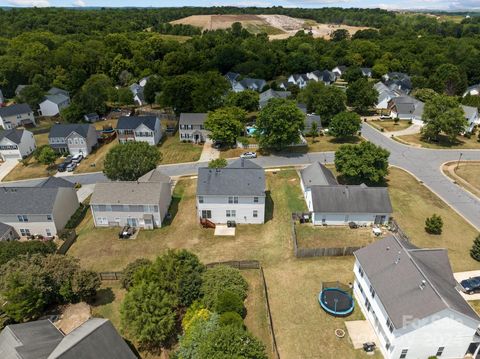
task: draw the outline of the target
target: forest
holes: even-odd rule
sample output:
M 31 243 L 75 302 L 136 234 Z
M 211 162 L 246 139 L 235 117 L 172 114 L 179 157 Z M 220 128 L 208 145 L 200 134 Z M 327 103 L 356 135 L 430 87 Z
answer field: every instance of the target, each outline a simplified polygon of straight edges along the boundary
M 172 94 L 165 94 L 164 99 L 193 91 L 209 97 L 202 89 L 212 89 L 217 92 L 226 87 L 220 76 L 231 70 L 250 77 L 261 78 L 269 81 L 283 78 L 292 73 L 303 73 L 314 70 L 331 69 L 338 65 L 372 67 L 374 76 L 380 76 L 388 71 L 407 72 L 411 77 L 415 88 L 435 88 L 439 78 L 454 77 L 458 85 L 456 89 L 458 95 L 468 86 L 480 82 L 480 17 L 465 18 L 460 22 L 438 20 L 434 17 L 420 14 L 403 14 L 376 9 L 345 9 L 333 8 L 315 9 L 214 7 L 210 8 L 186 8 L 156 9 L 5 9 L 0 11 L 0 87 L 7 98 L 12 98 L 16 87 L 21 84 L 35 84 L 38 97 L 51 86 L 67 89 L 79 101 L 83 99 L 82 111 L 105 112 L 105 107 L 98 99 L 88 98 L 100 93 L 107 100 L 122 94 L 112 95 L 113 86 L 125 87 L 145 76 L 156 75 L 158 80 L 153 82 L 150 91 L 159 93 L 168 88 L 177 90 Z M 238 24 L 230 29 L 200 32 L 197 28 L 186 25 L 169 25 L 169 21 L 195 14 L 248 14 L 281 14 L 329 23 L 367 26 L 371 29 L 359 31 L 353 36 L 337 36 L 332 40 L 316 39 L 302 32 L 288 39 L 270 41 L 266 34 L 252 35 Z M 192 111 L 213 109 L 192 105 L 187 109 Z M 183 42 L 170 35 L 186 35 Z M 206 102 L 197 98 L 196 103 Z M 153 101 L 156 96 L 148 96 Z

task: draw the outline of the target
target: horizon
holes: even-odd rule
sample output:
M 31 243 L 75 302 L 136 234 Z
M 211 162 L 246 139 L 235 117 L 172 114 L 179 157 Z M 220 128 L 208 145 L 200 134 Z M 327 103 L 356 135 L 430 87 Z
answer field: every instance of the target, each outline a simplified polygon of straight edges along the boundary
M 302 8 L 309 9 L 332 8 L 353 8 L 372 9 L 376 8 L 385 10 L 398 11 L 417 11 L 424 12 L 428 11 L 449 12 L 480 12 L 480 1 L 476 0 L 458 0 L 454 1 L 438 0 L 428 0 L 422 3 L 427 5 L 419 5 L 418 1 L 410 0 L 406 0 L 399 6 L 398 1 L 388 0 L 341 0 L 337 1 L 331 0 L 241 0 L 235 4 L 230 2 L 232 0 L 201 0 L 197 1 L 187 0 L 164 0 L 160 6 L 157 1 L 151 0 L 138 0 L 136 6 L 132 6 L 131 1 L 122 0 L 118 0 L 114 2 L 103 0 L 0 0 L 0 8 L 60 8 L 83 9 L 108 8 L 136 8 L 155 9 L 170 8 L 193 7 L 203 8 L 207 7 L 231 7 L 246 8 L 250 7 L 265 8 L 270 8 L 276 6 L 287 8 Z

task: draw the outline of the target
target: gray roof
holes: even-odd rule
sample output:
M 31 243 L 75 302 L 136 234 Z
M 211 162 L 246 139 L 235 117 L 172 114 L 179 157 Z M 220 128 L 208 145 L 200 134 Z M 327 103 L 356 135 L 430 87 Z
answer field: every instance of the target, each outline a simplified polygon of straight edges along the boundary
M 197 195 L 216 195 L 239 196 L 265 196 L 265 189 L 266 189 L 264 169 L 252 162 L 246 159 L 238 159 L 226 167 L 217 169 L 203 168 L 198 168 Z
M 169 183 L 171 182 L 171 178 L 167 175 L 162 172 L 157 168 L 150 171 L 138 179 L 139 182 L 164 182 Z
M 46 187 L 0 187 L 0 214 L 51 214 L 57 198 L 65 188 L 56 187 L 52 188 Z
M 55 87 L 53 87 L 49 89 L 48 94 L 51 95 L 56 95 L 61 94 L 67 97 L 69 97 L 69 95 L 68 91 Z
M 156 126 L 157 121 L 159 121 L 158 117 L 154 116 L 121 116 L 117 123 L 117 129 L 128 129 L 133 130 L 137 128 L 142 124 L 149 128 L 150 130 L 154 131 Z
M 399 115 L 413 115 L 418 118 L 422 118 L 423 114 L 424 106 L 425 104 L 421 101 L 418 100 L 413 97 L 409 96 L 399 96 L 391 99 L 391 101 L 396 108 Z
M 410 76 L 404 73 L 398 72 L 391 72 L 389 73 L 388 73 L 382 77 L 385 84 L 392 89 L 397 88 L 402 89 L 400 90 L 408 91 L 412 89 L 412 85 L 411 81 Z
M 166 182 L 138 182 L 134 181 L 128 182 L 123 182 L 96 183 L 96 185 L 89 204 L 107 204 L 114 205 L 118 204 L 123 205 L 159 205 L 161 194 L 165 186 L 171 186 Z
M 46 188 L 60 188 L 58 187 L 74 188 L 75 184 L 69 181 L 59 177 L 55 177 L 51 176 L 41 182 L 37 187 Z
M 307 112 L 307 105 L 302 103 L 297 103 L 297 108 L 299 108 L 305 115 Z
M 330 83 L 335 82 L 336 80 L 336 76 L 334 72 L 326 70 L 325 69 L 322 73 L 321 77 L 323 82 Z
M 470 106 L 462 105 L 461 106 L 461 107 L 463 110 L 466 118 L 470 120 L 472 120 L 476 117 L 478 116 L 478 108 Z
M 479 92 L 480 94 L 480 84 L 474 84 L 476 85 L 469 86 L 466 90 L 463 95 L 464 97 L 471 93 L 471 92 L 476 91 L 474 92 Z
M 203 125 L 206 119 L 208 114 L 206 113 L 181 113 L 180 115 L 179 124 L 182 125 L 186 124 L 193 125 Z
M 42 320 L 27 323 L 8 325 L 0 334 L 0 358 L 5 359 L 47 359 L 49 355 L 61 341 L 64 335 L 48 320 Z
M 13 229 L 13 227 L 4 223 L 0 222 L 0 238 L 4 235 L 9 231 Z
M 390 319 L 398 330 L 405 326 L 405 318 L 416 318 L 420 320 L 428 317 L 446 309 L 450 309 L 465 316 L 480 324 L 480 318 L 464 299 L 456 289 L 457 283 L 453 276 L 446 249 L 418 249 L 392 236 L 376 242 L 355 252 L 354 254 L 384 307 Z
M 312 124 L 315 123 L 317 124 L 317 128 L 319 131 L 322 127 L 321 121 L 321 117 L 319 115 L 313 114 L 306 114 L 304 124 L 305 122 L 305 130 L 303 131 L 307 131 L 311 130 Z
M 33 112 L 28 104 L 15 104 L 9 106 L 0 108 L 0 117 L 6 117 Z
M 249 78 L 245 78 L 237 82 L 245 89 L 250 89 L 260 91 L 265 87 L 266 83 L 266 81 L 262 79 Z
M 315 162 L 300 171 L 300 173 L 302 182 L 305 188 L 315 185 L 339 185 L 335 177 L 331 171 L 319 162 Z
M 268 101 L 274 98 L 278 98 L 285 99 L 292 95 L 290 91 L 278 91 L 271 89 L 268 90 L 263 92 L 262 92 L 259 97 L 259 103 L 261 107 L 262 107 L 268 103 Z
M 73 359 L 84 358 L 107 359 L 135 359 L 137 358 L 122 338 L 115 329 L 109 320 L 100 318 L 91 318 L 83 324 L 64 337 L 63 339 L 48 357 L 48 359 Z
M 1 139 L 6 138 L 13 142 L 17 144 L 19 144 L 21 143 L 21 139 L 23 135 L 24 130 L 14 129 L 9 129 L 11 130 L 7 130 L 0 132 L 0 140 L 3 140 Z
M 361 69 L 360 67 L 363 76 L 371 76 L 372 74 L 372 69 L 367 67 L 362 67 Z
M 339 185 L 335 186 L 315 185 L 311 186 L 313 211 L 320 213 L 392 213 L 392 207 L 387 188 L 381 187 L 368 187 L 363 184 L 356 186 L 347 186 Z
M 91 125 L 89 124 L 55 124 L 50 128 L 49 138 L 54 138 L 58 137 L 60 138 L 64 138 L 68 136 L 73 132 L 77 133 L 85 138 L 86 138 Z
M 240 76 L 240 74 L 239 73 L 231 72 L 227 72 L 225 76 L 228 81 L 233 82 L 237 80 Z
M 46 95 L 44 99 L 44 101 L 48 101 L 47 100 L 58 105 L 65 102 L 65 101 L 69 100 L 69 97 L 61 93 L 57 93 L 59 94 L 51 95 Z

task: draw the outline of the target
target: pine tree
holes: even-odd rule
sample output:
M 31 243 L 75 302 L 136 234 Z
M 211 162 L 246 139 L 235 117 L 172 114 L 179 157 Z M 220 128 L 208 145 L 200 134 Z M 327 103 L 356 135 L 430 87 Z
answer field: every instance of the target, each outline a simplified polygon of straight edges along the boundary
M 480 233 L 475 239 L 474 241 L 471 249 L 470 252 L 471 257 L 477 261 L 480 261 Z

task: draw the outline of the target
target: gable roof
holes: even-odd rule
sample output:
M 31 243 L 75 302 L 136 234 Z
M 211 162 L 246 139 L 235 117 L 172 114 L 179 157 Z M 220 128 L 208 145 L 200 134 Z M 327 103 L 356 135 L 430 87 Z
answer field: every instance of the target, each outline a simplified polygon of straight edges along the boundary
M 0 237 L 1 237 L 11 230 L 13 230 L 15 229 L 11 226 L 2 222 L 0 222 Z M 0 353 L 1 355 L 1 351 Z
M 55 87 L 53 87 L 49 89 L 48 94 L 51 95 L 56 95 L 61 94 L 67 97 L 69 96 L 69 92 L 65 90 Z
M 375 242 L 355 252 L 354 254 L 370 282 L 394 326 L 399 329 L 405 326 L 404 318 L 408 317 L 420 320 L 435 314 L 445 309 L 450 309 L 467 317 L 480 324 L 480 318 L 464 299 L 456 289 L 457 283 L 453 276 L 446 249 L 419 249 L 398 239 L 393 236 Z
M 363 76 L 371 76 L 372 74 L 372 69 L 367 67 L 362 67 L 360 68 Z
M 54 95 L 46 95 L 43 102 L 42 103 L 46 101 L 49 101 L 57 105 L 69 100 L 69 98 L 68 96 L 61 93 L 58 93 Z
M 247 196 L 265 196 L 265 174 L 264 169 L 251 161 L 244 159 L 238 159 L 226 167 L 217 169 L 203 168 L 198 168 L 197 195 L 212 195 Z
M 271 89 L 270 89 L 260 93 L 259 99 L 259 103 L 263 105 L 267 103 L 270 100 L 274 98 L 279 98 L 284 99 L 288 98 L 291 94 L 291 92 L 289 91 L 278 91 Z
M 167 185 L 170 189 L 170 184 L 167 182 L 147 182 L 126 181 L 120 182 L 97 183 L 91 198 L 90 204 L 131 205 L 158 205 L 160 201 L 162 191 Z
M 62 192 L 70 189 L 59 187 L 0 187 L 0 214 L 51 214 L 58 196 L 62 194 Z
M 252 89 L 260 91 L 265 87 L 266 83 L 266 81 L 262 79 L 249 78 L 245 78 L 237 82 L 242 88 L 247 89 Z
M 328 185 L 315 185 L 311 186 L 313 212 L 326 213 L 392 213 L 392 207 L 387 188 L 381 187 L 368 187 L 363 184 L 358 186 Z
M 121 116 L 117 123 L 117 129 L 122 129 L 120 130 L 129 129 L 133 130 L 142 125 L 147 126 L 150 130 L 154 131 L 158 120 L 159 121 L 158 117 L 154 116 Z
M 462 110 L 463 109 L 465 116 L 468 120 L 474 120 L 478 115 L 478 108 L 476 107 L 461 105 Z
M 301 179 L 303 184 L 305 188 L 315 185 L 339 185 L 335 177 L 331 171 L 319 162 L 315 162 L 300 171 Z
M 179 124 L 182 125 L 188 124 L 191 125 L 203 125 L 206 119 L 208 114 L 206 113 L 181 113 L 180 115 Z
M 16 104 L 5 107 L 0 108 L 0 117 L 6 117 L 33 112 L 28 104 L 22 103 L 24 104 Z
M 334 72 L 328 70 L 324 70 L 322 73 L 321 78 L 323 82 L 329 82 L 327 83 L 335 82 L 336 80 L 336 76 Z
M 44 188 L 60 188 L 58 187 L 74 188 L 75 184 L 69 181 L 59 177 L 57 177 L 51 176 L 39 183 L 37 187 Z
M 227 72 L 225 76 L 226 77 L 228 81 L 233 82 L 237 80 L 240 76 L 240 74 L 239 73 L 231 72 Z
M 162 172 L 157 168 L 155 168 L 139 178 L 138 179 L 139 182 L 164 182 L 169 183 L 171 182 L 171 178 L 167 175 Z
M 85 138 L 86 138 L 91 125 L 87 124 L 55 124 L 51 127 L 48 138 L 54 138 L 59 137 L 64 138 L 69 136 L 73 132 L 77 133 Z
M 4 138 L 6 138 L 13 142 L 20 145 L 22 136 L 23 136 L 24 130 L 18 129 L 9 129 L 11 130 L 7 130 L 0 132 L 0 141 Z

